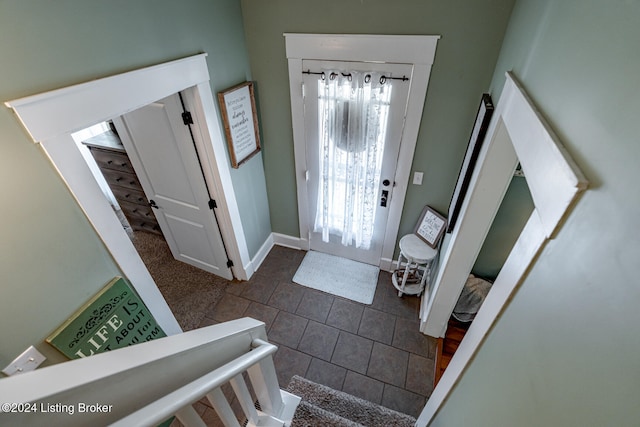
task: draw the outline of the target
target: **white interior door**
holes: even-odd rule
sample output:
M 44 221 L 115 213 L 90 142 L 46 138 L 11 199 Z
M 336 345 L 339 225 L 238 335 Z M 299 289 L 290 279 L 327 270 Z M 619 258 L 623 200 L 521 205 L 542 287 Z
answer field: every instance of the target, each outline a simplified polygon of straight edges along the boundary
M 183 121 L 180 97 L 175 94 L 126 114 L 114 120 L 122 141 L 132 162 L 147 197 L 150 200 L 160 226 L 173 255 L 176 259 L 228 279 L 232 278 L 231 270 L 227 266 L 227 256 L 213 210 L 209 207 L 210 197 L 203 177 L 200 163 L 189 128 Z
M 307 181 L 310 249 L 378 266 L 381 259 L 390 205 L 395 182 L 397 162 L 407 109 L 407 105 L 413 66 L 406 64 L 392 64 L 303 60 L 303 70 L 312 71 L 303 75 L 304 93 L 304 120 L 307 160 Z M 339 131 L 327 136 L 327 116 L 332 108 L 344 108 L 336 116 L 344 120 L 344 128 L 351 127 L 353 121 L 363 121 L 354 108 L 339 106 L 347 102 L 342 95 L 327 91 L 324 79 L 331 79 L 331 72 L 340 73 L 349 80 L 357 75 L 374 79 L 375 87 L 375 100 L 368 104 L 367 111 L 373 111 L 371 105 L 375 104 L 375 113 L 365 112 L 368 118 L 375 114 L 375 137 L 369 129 L 363 132 L 371 140 L 376 140 L 368 148 L 362 149 L 349 138 L 349 148 L 337 141 Z M 359 162 L 370 163 L 360 172 L 353 172 Z M 359 207 L 351 208 L 353 200 L 358 200 Z M 355 237 L 361 230 L 366 237 Z M 350 186 L 356 180 L 362 184 Z M 356 229 L 349 232 L 345 231 L 349 227 Z

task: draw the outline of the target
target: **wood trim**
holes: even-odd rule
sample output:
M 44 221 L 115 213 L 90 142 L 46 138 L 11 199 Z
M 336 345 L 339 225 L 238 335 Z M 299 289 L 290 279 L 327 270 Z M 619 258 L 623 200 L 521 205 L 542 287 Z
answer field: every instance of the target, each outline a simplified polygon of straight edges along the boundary
M 286 44 L 286 54 L 288 59 L 328 59 L 342 61 L 355 61 L 360 62 L 381 61 L 380 52 L 384 52 L 384 62 L 397 63 L 421 64 L 430 66 L 433 62 L 439 35 L 386 35 L 340 34 L 316 34 L 284 33 Z
M 46 152 L 123 273 L 127 277 L 164 330 L 169 334 L 180 333 L 181 329 L 132 244 L 100 190 L 71 138 L 71 133 L 101 121 L 110 119 L 182 90 L 191 95 L 195 113 L 199 115 L 200 125 L 195 127 L 194 137 L 207 154 L 203 167 L 207 181 L 215 191 L 221 230 L 230 256 L 235 261 L 233 271 L 237 278 L 247 278 L 243 267 L 250 259 L 235 197 L 217 111 L 210 88 L 206 53 L 193 56 L 7 102 L 7 106 L 13 109 L 34 142 L 41 142 Z
M 395 252 L 405 199 L 409 184 L 413 160 L 426 97 L 427 89 L 432 65 L 414 65 L 412 80 L 412 88 L 409 93 L 404 131 L 402 137 L 394 181 L 395 185 L 391 202 L 381 259 L 392 259 Z
M 509 114 L 503 114 L 505 125 L 509 130 L 513 144 L 529 186 L 530 192 L 547 237 L 551 237 L 560 223 L 576 194 L 585 190 L 588 185 L 587 180 L 561 144 L 557 136 L 546 123 L 520 84 L 511 73 L 507 73 L 506 88 L 509 99 Z M 523 126 L 523 123 L 536 123 L 536 125 Z
M 451 236 L 451 240 L 441 257 L 442 261 L 432 288 L 431 296 L 423 316 L 422 332 L 435 337 L 443 336 L 447 323 L 492 223 L 518 163 L 518 159 L 509 138 L 509 134 L 501 120 L 496 120 L 489 129 L 486 142 L 478 160 L 478 166 L 474 172 L 469 191 L 463 204 L 457 226 Z
M 434 365 L 434 388 L 436 387 L 444 371 L 442 359 L 443 354 L 444 338 L 440 337 L 437 341 L 436 357 Z
M 535 209 L 514 246 L 476 317 L 417 421 L 416 426 L 426 426 L 432 421 L 468 366 L 512 294 L 523 280 L 545 243 L 551 236 L 549 230 L 556 231 L 581 192 L 588 186 L 586 181 L 515 78 L 508 72 L 505 86 L 487 134 L 488 142 L 483 148 L 471 182 L 470 191 L 463 203 L 459 226 L 453 233 L 442 263 L 426 313 L 422 318 L 421 330 L 432 336 L 442 336 L 446 324 L 482 244 L 509 183 L 518 160 L 530 169 L 525 172 L 530 187 L 534 187 L 549 196 L 534 198 Z M 556 182 L 547 180 L 543 170 L 559 171 L 569 176 Z M 526 135 L 536 135 L 532 139 Z
M 273 241 L 275 245 L 277 245 L 294 249 L 308 251 L 308 241 L 300 238 L 286 235 L 278 233 L 272 233 Z
M 422 116 L 431 69 L 439 36 L 338 35 L 324 34 L 302 34 L 284 33 L 288 63 L 293 132 L 300 238 L 307 245 L 301 249 L 308 249 L 308 236 L 311 222 L 308 212 L 308 196 L 306 186 L 307 160 L 304 128 L 302 63 L 302 59 L 353 61 L 381 61 L 391 63 L 405 63 L 413 65 L 413 70 L 404 127 L 394 181 L 395 185 L 389 209 L 386 229 L 379 266 L 387 266 L 387 260 L 392 259 L 395 250 L 417 139 Z
M 290 58 L 288 63 L 290 90 L 289 89 L 290 97 L 292 120 L 293 125 L 292 127 L 294 144 L 295 171 L 299 224 L 299 230 L 300 238 L 305 239 L 307 243 L 305 249 L 309 250 L 309 233 L 311 220 L 310 220 L 308 211 L 309 201 L 306 185 L 307 181 L 307 161 L 304 125 L 304 121 L 303 108 L 304 110 L 302 67 L 302 59 Z
M 5 105 L 13 109 L 35 142 L 42 141 L 87 127 L 96 123 L 107 120 L 133 110 L 202 82 L 209 82 L 209 77 L 205 53 L 185 58 L 55 90 L 6 102 Z M 100 102 L 90 102 L 86 100 L 100 100 Z
M 221 234 L 226 246 L 227 252 L 231 260 L 238 260 L 231 269 L 234 276 L 240 280 L 249 280 L 254 272 L 243 268 L 251 262 L 242 224 L 240 218 L 239 208 L 233 187 L 229 165 L 228 155 L 224 147 L 224 139 L 220 122 L 211 118 L 217 117 L 217 107 L 215 103 L 209 82 L 208 81 L 183 91 L 186 106 L 190 109 L 195 121 L 198 125 L 192 127 L 195 143 L 203 165 L 203 172 L 212 199 L 216 200 L 218 206 L 217 217 Z
M 257 271 L 268 255 L 274 245 L 274 237 L 272 232 L 261 246 L 256 254 L 248 266 L 245 266 L 245 270 L 250 271 L 253 275 L 253 272 Z

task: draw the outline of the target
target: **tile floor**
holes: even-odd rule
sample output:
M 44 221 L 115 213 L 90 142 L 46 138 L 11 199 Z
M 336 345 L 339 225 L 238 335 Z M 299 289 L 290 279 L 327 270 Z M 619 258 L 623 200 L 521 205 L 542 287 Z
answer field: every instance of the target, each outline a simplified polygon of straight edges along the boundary
M 418 329 L 419 298 L 408 296 L 399 298 L 394 290 L 389 273 L 381 272 L 373 304 L 365 305 L 294 284 L 291 280 L 306 252 L 275 246 L 250 281 L 229 284 L 225 294 L 218 304 L 208 310 L 200 327 L 241 317 L 252 317 L 265 322 L 269 339 L 279 347 L 274 359 L 281 387 L 285 388 L 293 375 L 300 375 L 311 380 L 402 412 L 417 417 L 432 391 L 436 341 L 421 334 Z

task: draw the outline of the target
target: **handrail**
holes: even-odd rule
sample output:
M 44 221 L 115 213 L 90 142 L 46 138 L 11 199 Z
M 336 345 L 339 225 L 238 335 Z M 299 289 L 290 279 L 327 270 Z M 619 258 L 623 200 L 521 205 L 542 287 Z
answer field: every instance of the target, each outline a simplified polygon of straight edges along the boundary
M 278 349 L 274 345 L 259 339 L 254 339 L 252 343 L 253 350 L 218 368 L 206 375 L 186 385 L 119 420 L 110 426 L 114 427 L 145 426 L 153 426 L 165 420 L 186 405 L 193 403 L 212 390 L 227 382 L 237 375 L 245 371 L 250 367 L 266 357 L 275 353 Z
M 250 318 L 244 318 L 214 325 L 119 349 L 38 369 L 34 371 L 0 380 L 0 402 L 16 400 L 22 402 L 32 401 L 48 397 L 69 389 L 79 387 L 86 382 L 104 379 L 130 369 L 137 370 L 150 363 L 190 350 L 236 336 L 247 336 L 247 350 L 254 338 L 266 338 L 264 323 Z
M 149 408 L 153 409 L 146 417 L 156 420 L 174 413 L 180 418 L 195 412 L 190 404 L 207 395 L 215 408 L 233 415 L 227 401 L 222 402 L 220 388 L 215 385 L 229 380 L 237 395 L 239 391 L 243 394 L 242 402 L 250 410 L 253 406 L 252 397 L 246 392 L 242 374 L 246 370 L 262 409 L 260 414 L 246 414 L 254 420 L 264 415 L 282 419 L 292 415 L 296 402 L 279 388 L 272 356 L 278 347 L 268 344 L 264 322 L 249 318 L 242 318 L 131 346 L 51 366 L 0 380 L 0 402 L 29 402 L 38 412 L 0 413 L 0 424 L 15 425 L 83 426 L 88 425 L 146 425 L 149 421 L 131 421 L 137 413 Z M 92 412 L 82 410 L 87 404 L 109 410 Z

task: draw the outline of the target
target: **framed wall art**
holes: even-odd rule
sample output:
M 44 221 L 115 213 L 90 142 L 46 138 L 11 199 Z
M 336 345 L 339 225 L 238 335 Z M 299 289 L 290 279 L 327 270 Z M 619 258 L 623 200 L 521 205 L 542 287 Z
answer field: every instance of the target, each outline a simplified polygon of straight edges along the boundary
M 470 183 L 471 178 L 481 147 L 487 131 L 494 108 L 491 98 L 489 94 L 483 94 L 463 162 L 449 208 L 448 215 L 448 222 L 447 233 L 452 232 L 456 224 L 459 213 Z
M 256 107 L 254 93 L 253 82 L 246 82 L 218 93 L 218 97 L 228 146 L 231 159 L 232 167 L 237 168 L 260 151 L 260 141 Z
M 415 228 L 414 233 L 431 247 L 435 249 L 438 245 L 440 239 L 444 233 L 446 227 L 447 221 L 443 216 L 427 205 L 423 210 L 419 220 Z

